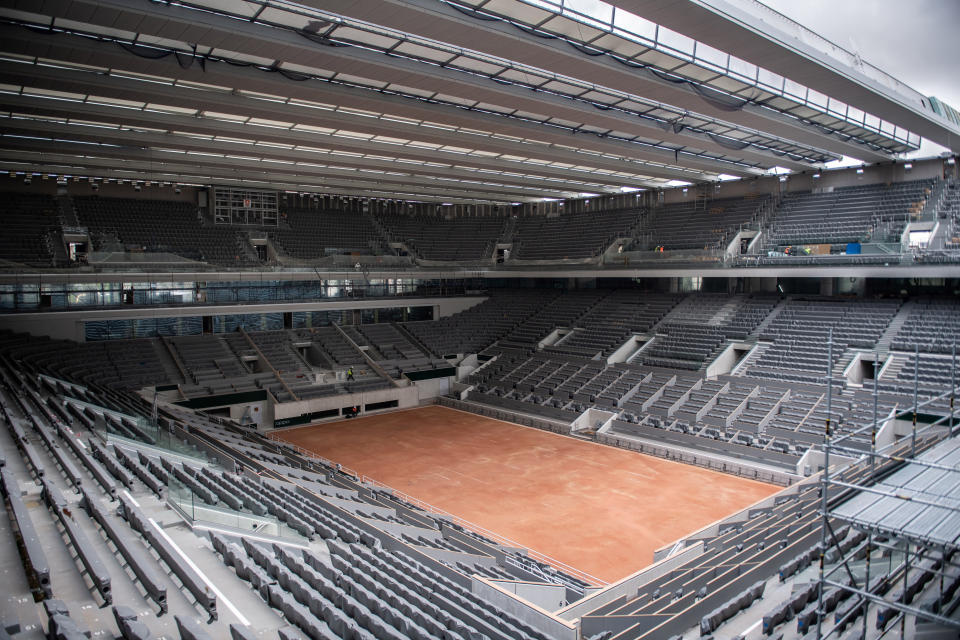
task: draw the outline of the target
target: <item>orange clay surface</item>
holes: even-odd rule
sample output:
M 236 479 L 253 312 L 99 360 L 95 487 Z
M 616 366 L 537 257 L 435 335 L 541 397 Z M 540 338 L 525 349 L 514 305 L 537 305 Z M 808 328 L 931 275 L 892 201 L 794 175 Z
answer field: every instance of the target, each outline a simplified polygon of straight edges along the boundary
M 525 546 L 610 583 L 651 564 L 654 550 L 779 491 L 779 487 L 445 408 L 434 406 L 276 432 L 282 438 Z

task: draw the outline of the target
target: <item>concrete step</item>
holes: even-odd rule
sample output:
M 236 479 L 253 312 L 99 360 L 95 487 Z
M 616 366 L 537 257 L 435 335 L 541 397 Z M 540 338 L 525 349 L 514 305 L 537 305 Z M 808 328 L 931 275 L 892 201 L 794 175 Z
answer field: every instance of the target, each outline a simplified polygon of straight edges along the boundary
M 707 323 L 708 326 L 720 326 L 726 323 L 737 311 L 745 297 L 739 294 L 738 296 L 732 296 L 729 301 L 724 304 Z
M 745 375 L 746 370 L 755 363 L 764 352 L 770 347 L 770 343 L 757 343 L 754 349 L 731 371 L 730 375 L 741 377 Z
M 780 300 L 767 316 L 754 330 L 750 335 L 750 337 L 758 338 L 781 312 L 790 298 L 788 297 Z
M 877 350 L 888 351 L 893 340 L 905 323 L 915 306 L 914 301 L 908 301 L 902 305 L 881 336 L 876 345 Z

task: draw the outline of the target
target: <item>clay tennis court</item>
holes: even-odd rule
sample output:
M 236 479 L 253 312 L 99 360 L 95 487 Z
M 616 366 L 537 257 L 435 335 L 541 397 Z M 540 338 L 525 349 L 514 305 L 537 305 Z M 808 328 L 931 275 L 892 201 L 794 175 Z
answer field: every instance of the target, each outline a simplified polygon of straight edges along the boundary
M 780 490 L 779 487 L 441 407 L 434 406 L 276 432 L 277 436 L 594 576 L 612 583 L 651 563 L 654 550 Z

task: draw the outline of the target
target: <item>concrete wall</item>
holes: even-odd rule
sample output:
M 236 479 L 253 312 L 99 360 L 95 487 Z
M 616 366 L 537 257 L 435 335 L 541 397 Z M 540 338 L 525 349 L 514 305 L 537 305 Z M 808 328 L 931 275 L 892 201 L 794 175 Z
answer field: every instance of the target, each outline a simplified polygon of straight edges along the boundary
M 495 582 L 475 576 L 472 582 L 472 592 L 492 604 L 501 611 L 507 612 L 544 633 L 547 637 L 557 640 L 576 640 L 578 636 L 578 629 L 576 625 L 560 618 L 556 617 L 548 611 L 519 598 L 517 594 L 507 590 Z
M 501 588 L 516 595 L 520 598 L 529 602 L 547 611 L 554 611 L 565 604 L 564 599 L 567 591 L 563 585 L 547 583 L 519 581 L 515 580 L 499 580 L 489 579 L 489 582 L 495 584 Z
M 702 542 L 697 542 L 674 555 L 654 563 L 641 570 L 614 583 L 588 597 L 555 612 L 558 617 L 572 622 L 604 605 L 609 603 L 621 597 L 634 597 L 642 586 L 684 564 L 702 553 L 703 547 Z
M 480 364 L 476 354 L 469 354 L 460 361 L 457 366 L 456 380 L 463 380 L 478 368 Z
M 605 426 L 613 418 L 617 415 L 615 412 L 592 408 L 587 409 L 570 424 L 574 430 L 590 429 L 596 427 L 597 423 L 601 423 L 601 426 Z
M 272 427 L 274 418 L 272 404 L 268 401 L 255 402 L 257 403 L 232 405 L 230 408 L 230 417 L 235 420 L 240 421 L 246 414 L 258 428 L 267 428 Z
M 810 448 L 801 458 L 797 464 L 797 474 L 806 476 L 816 474 L 823 470 L 825 457 L 823 452 Z M 857 458 L 845 455 L 832 451 L 830 457 L 830 467 L 835 470 L 840 466 L 846 465 L 855 462 Z
M 607 363 L 612 364 L 626 361 L 639 350 L 641 337 L 632 335 L 607 358 Z
M 418 393 L 418 400 L 421 404 L 448 393 L 450 389 L 450 377 L 444 377 L 412 382 Z
M 363 406 L 367 404 L 394 400 L 398 400 L 398 408 L 408 408 L 418 406 L 419 402 L 419 396 L 417 388 L 413 386 L 399 388 L 395 387 L 351 394 L 340 394 L 332 396 L 278 404 L 274 405 L 274 415 L 276 419 L 297 417 L 306 414 L 314 412 L 353 406 Z
M 729 344 L 721 353 L 706 369 L 706 376 L 710 378 L 729 373 L 733 368 L 737 362 L 737 348 L 742 351 L 750 349 L 750 345 L 737 344 Z

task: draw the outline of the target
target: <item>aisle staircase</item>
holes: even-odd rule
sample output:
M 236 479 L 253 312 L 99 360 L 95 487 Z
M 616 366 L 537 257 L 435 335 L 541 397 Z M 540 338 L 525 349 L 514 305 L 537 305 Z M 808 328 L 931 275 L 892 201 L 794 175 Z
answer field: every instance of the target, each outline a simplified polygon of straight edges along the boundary
M 876 344 L 876 350 L 880 353 L 884 354 L 889 352 L 892 342 L 903 326 L 911 313 L 915 307 L 915 303 L 911 300 L 903 304 L 898 311 L 885 330 Z
M 720 326 L 725 324 L 731 317 L 735 315 L 740 305 L 745 299 L 744 295 L 731 296 L 729 301 L 724 304 L 706 324 L 709 326 Z
M 167 339 L 162 334 L 159 338 L 159 346 L 155 350 L 160 361 L 170 380 L 182 379 L 183 383 L 196 382 L 186 369 L 186 368 Z
M 401 323 L 391 322 L 390 325 L 395 328 L 398 332 L 412 344 L 419 349 L 426 355 L 432 358 L 442 358 L 442 354 L 436 354 L 425 344 L 410 331 Z
M 62 220 L 63 225 L 73 227 L 81 227 L 73 202 L 71 195 L 58 195 L 56 198 L 59 214 Z
M 749 337 L 757 338 L 762 335 L 774 320 L 782 311 L 786 304 L 791 299 L 789 296 L 779 300 L 777 304 L 766 317 L 754 330 Z
M 497 240 L 497 244 L 510 244 L 513 242 L 513 238 L 516 228 L 517 220 L 513 215 L 509 216 L 500 238 Z
M 747 369 L 754 364 L 765 351 L 771 347 L 770 343 L 762 342 L 757 342 L 752 351 L 735 366 L 730 375 L 741 377 L 745 375 Z
M 906 356 L 896 354 L 892 354 L 890 358 L 890 362 L 882 369 L 879 376 L 882 381 L 893 380 L 897 379 L 901 371 L 906 365 L 908 360 Z
M 843 379 L 844 372 L 847 367 L 856 356 L 859 351 L 858 349 L 853 349 L 847 348 L 837 361 L 832 370 L 831 375 L 835 380 Z

